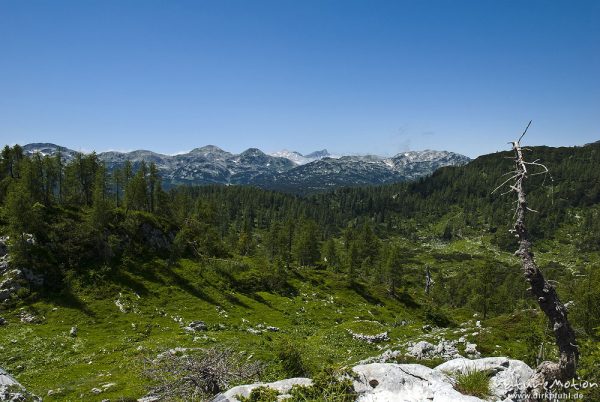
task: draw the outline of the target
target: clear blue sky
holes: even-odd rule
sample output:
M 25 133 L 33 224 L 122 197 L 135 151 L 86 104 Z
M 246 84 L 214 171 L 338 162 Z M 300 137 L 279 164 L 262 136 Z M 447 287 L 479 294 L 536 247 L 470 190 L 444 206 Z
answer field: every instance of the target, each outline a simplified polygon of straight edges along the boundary
M 78 150 L 148 149 L 170 154 L 211 143 L 236 152 L 255 146 L 269 152 L 285 148 L 306 152 L 323 148 L 342 153 L 392 154 L 409 149 L 447 149 L 473 156 L 502 149 L 533 119 L 528 144 L 573 145 L 600 140 L 600 1 L 452 1 L 254 0 L 174 1 L 84 0 L 70 1 L 0 0 L 0 143 L 55 142 Z

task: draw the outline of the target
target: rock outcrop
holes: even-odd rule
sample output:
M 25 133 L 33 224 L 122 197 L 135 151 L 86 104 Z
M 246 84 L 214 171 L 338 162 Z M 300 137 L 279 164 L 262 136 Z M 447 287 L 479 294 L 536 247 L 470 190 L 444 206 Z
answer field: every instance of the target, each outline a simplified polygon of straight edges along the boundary
M 10 263 L 9 246 L 8 248 L 9 236 L 0 236 L 0 302 L 7 300 L 16 295 L 21 288 L 27 288 L 30 284 L 36 286 L 41 286 L 44 280 L 43 276 L 39 275 L 27 268 L 14 268 Z M 26 243 L 35 244 L 35 240 L 33 236 L 29 234 L 25 234 Z
M 197 320 L 199 321 L 194 321 L 190 322 L 188 326 L 183 328 L 186 330 L 192 332 L 202 331 L 206 331 L 208 328 L 205 322 L 201 321 Z
M 503 357 L 489 357 L 480 359 L 472 360 L 464 358 L 451 360 L 436 367 L 435 370 L 445 372 L 460 373 L 464 374 L 475 371 L 489 371 L 491 375 L 490 382 L 490 388 L 493 398 L 504 401 L 520 400 L 515 396 L 525 391 L 525 384 L 534 373 L 534 370 L 522 361 L 510 359 Z
M 22 385 L 6 372 L 0 368 L 0 401 L 15 402 L 40 401 L 42 399 L 28 392 Z
M 490 399 L 506 402 L 519 402 L 527 381 L 535 372 L 523 362 L 502 357 L 491 357 L 474 360 L 459 358 L 448 361 L 432 369 L 419 364 L 372 363 L 356 365 L 352 370 L 354 372 L 353 385 L 357 395 L 357 402 L 387 402 L 392 401 L 415 402 L 431 401 L 436 402 L 484 402 L 485 400 L 474 396 L 464 395 L 454 388 L 455 376 L 476 371 L 487 371 L 490 377 Z M 280 391 L 279 399 L 283 401 L 293 385 L 310 385 L 312 380 L 305 378 L 293 378 L 272 383 L 260 383 L 238 386 L 216 396 L 211 402 L 238 402 L 237 395 L 247 397 L 255 387 L 264 386 Z
M 280 399 L 284 399 L 294 385 L 307 386 L 312 385 L 312 380 L 307 378 L 292 378 L 270 383 L 254 383 L 256 384 L 243 385 L 232 388 L 224 393 L 218 395 L 210 402 L 235 402 L 239 401 L 235 396 L 241 396 L 245 397 L 249 396 L 253 389 L 263 386 L 276 390 L 280 393 Z

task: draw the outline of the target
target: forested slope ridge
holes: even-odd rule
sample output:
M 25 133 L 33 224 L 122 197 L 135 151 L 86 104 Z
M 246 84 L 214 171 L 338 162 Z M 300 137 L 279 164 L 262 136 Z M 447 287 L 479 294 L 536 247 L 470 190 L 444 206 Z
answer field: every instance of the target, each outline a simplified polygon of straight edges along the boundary
M 341 186 L 351 186 L 389 183 L 416 179 L 428 175 L 441 166 L 462 165 L 471 160 L 463 155 L 445 151 L 413 151 L 400 153 L 392 157 L 382 157 L 374 155 L 334 157 L 325 150 L 314 152 L 305 157 L 295 152 L 279 152 L 270 156 L 255 148 L 251 148 L 239 154 L 230 153 L 212 145 L 208 145 L 188 152 L 175 155 L 166 155 L 144 150 L 129 152 L 120 152 L 114 151 L 97 153 L 97 158 L 103 163 L 109 172 L 132 168 L 137 170 L 142 162 L 147 164 L 154 163 L 164 185 L 168 188 L 177 185 L 233 184 L 242 185 L 254 185 L 262 188 L 288 191 L 294 193 L 304 193 L 327 190 Z M 51 143 L 34 143 L 23 146 L 23 150 L 26 155 L 40 154 L 52 157 L 59 153 L 65 161 L 70 161 L 77 157 L 78 152 Z
M 439 168 L 433 175 L 414 182 L 358 188 L 347 188 L 302 197 L 249 187 L 212 185 L 163 189 L 159 169 L 151 162 L 109 171 L 95 154 L 74 154 L 72 158 L 27 153 L 19 146 L 3 148 L 0 160 L 0 347 L 0 366 L 27 387 L 50 400 L 94 400 L 139 397 L 158 387 L 157 380 L 145 368 L 167 349 L 180 348 L 232 347 L 252 361 L 262 361 L 261 380 L 272 380 L 315 373 L 329 365 L 346 366 L 382 353 L 375 345 L 353 335 L 379 336 L 386 347 L 400 352 L 392 356 L 400 362 L 413 358 L 405 352 L 409 341 L 463 341 L 458 351 L 463 354 L 471 342 L 483 356 L 508 356 L 535 365 L 540 353 L 548 357 L 556 353 L 544 317 L 537 314 L 513 255 L 516 245 L 509 233 L 514 209 L 509 199 L 490 194 L 511 167 L 508 152 L 483 156 L 464 166 Z M 565 301 L 571 301 L 570 317 L 581 341 L 580 375 L 592 382 L 600 352 L 597 345 L 600 310 L 600 143 L 574 148 L 533 147 L 530 158 L 543 160 L 553 177 L 527 182 L 529 205 L 540 213 L 530 215 L 528 225 L 536 240 L 538 263 Z M 426 293 L 423 281 L 428 271 L 434 283 Z M 230 382 L 206 392 L 214 394 Z

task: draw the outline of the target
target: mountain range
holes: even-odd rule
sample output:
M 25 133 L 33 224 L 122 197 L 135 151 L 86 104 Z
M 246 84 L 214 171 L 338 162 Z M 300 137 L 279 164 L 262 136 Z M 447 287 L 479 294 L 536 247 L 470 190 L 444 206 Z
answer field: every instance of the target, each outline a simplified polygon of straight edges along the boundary
M 98 158 L 104 162 L 109 171 L 123 166 L 129 160 L 135 167 L 143 162 L 156 164 L 163 179 L 165 187 L 183 184 L 188 185 L 223 184 L 252 185 L 268 189 L 281 190 L 299 193 L 321 191 L 337 187 L 381 184 L 413 180 L 429 175 L 440 167 L 464 165 L 469 162 L 470 158 L 453 152 L 428 150 L 403 152 L 391 157 L 385 157 L 374 155 L 331 155 L 326 149 L 305 155 L 298 152 L 285 150 L 271 154 L 267 154 L 256 148 L 250 148 L 239 154 L 230 153 L 212 145 L 208 145 L 188 152 L 175 155 L 167 155 L 144 150 L 125 152 L 110 151 L 98 153 Z M 31 143 L 23 147 L 26 154 L 40 153 L 44 155 L 54 155 L 60 151 L 64 159 L 69 160 L 75 157 L 78 152 L 55 144 L 47 143 Z

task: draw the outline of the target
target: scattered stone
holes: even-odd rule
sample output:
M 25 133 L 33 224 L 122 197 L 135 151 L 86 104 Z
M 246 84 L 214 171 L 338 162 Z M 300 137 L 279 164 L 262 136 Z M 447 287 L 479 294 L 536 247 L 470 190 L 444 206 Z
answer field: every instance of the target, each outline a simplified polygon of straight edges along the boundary
M 421 341 L 415 344 L 408 343 L 407 354 L 418 359 L 428 359 L 441 358 L 446 360 L 461 357 L 456 346 L 456 341 L 448 341 L 443 339 L 436 345 L 435 345 L 426 341 Z
M 22 323 L 36 323 L 40 321 L 40 319 L 33 314 L 24 310 L 22 310 L 18 315 Z
M 469 357 L 474 358 L 478 358 L 480 357 L 480 353 L 477 349 L 477 345 L 473 343 L 466 342 L 465 347 L 465 354 Z
M 279 332 L 280 330 L 280 328 L 273 326 L 267 326 L 266 329 L 267 331 L 274 332 Z
M 201 331 L 205 331 L 208 329 L 206 324 L 202 321 L 192 321 L 188 326 L 184 328 L 185 330 L 195 332 Z
M 169 349 L 157 355 L 157 358 L 160 359 L 166 356 L 170 355 L 174 356 L 175 355 L 181 355 L 185 354 L 185 352 L 189 351 L 198 350 L 201 348 L 191 348 L 178 347 L 170 349 Z
M 55 390 L 51 389 L 47 391 L 47 396 L 57 395 L 62 393 L 62 388 L 58 388 Z
M 395 361 L 398 356 L 402 355 L 402 352 L 399 350 L 395 350 L 387 349 L 380 355 L 375 357 L 371 357 L 363 360 L 358 363 L 361 364 L 365 364 L 378 362 L 379 363 L 384 363 L 390 361 Z
M 9 324 L 8 323 L 6 319 L 2 317 L 0 317 L 0 326 L 5 325 Z
M 368 335 L 357 333 L 355 333 L 349 329 L 348 328 L 348 333 L 355 339 L 361 341 L 363 341 L 369 343 L 379 343 L 387 341 L 391 340 L 390 339 L 387 331 L 379 334 L 372 335 Z
M 31 245 L 35 245 L 36 243 L 36 241 L 33 235 L 28 233 L 24 233 L 25 240 L 27 244 Z
M 70 331 L 69 334 L 72 337 L 76 337 L 78 333 L 78 330 L 76 326 L 73 326 Z
M 122 313 L 126 313 L 130 310 L 129 309 L 126 305 L 121 299 L 122 295 L 123 294 L 119 293 L 119 299 L 118 299 L 114 302 L 115 304 L 119 309 Z
M 99 394 L 103 391 L 102 390 L 98 388 L 94 388 L 90 391 L 95 394 Z
M 422 327 L 422 330 L 425 332 L 431 332 L 432 330 L 432 326 L 427 324 Z

